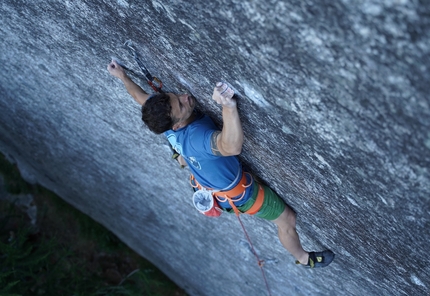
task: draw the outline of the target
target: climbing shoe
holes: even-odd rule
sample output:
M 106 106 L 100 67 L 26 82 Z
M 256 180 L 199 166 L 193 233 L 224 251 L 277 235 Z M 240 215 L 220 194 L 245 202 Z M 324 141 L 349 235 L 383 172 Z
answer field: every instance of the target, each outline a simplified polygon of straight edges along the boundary
M 309 252 L 309 259 L 307 265 L 304 266 L 308 267 L 313 268 L 325 267 L 329 265 L 333 260 L 335 256 L 335 255 L 331 250 L 326 250 L 322 252 Z M 300 264 L 300 262 L 296 261 L 296 264 Z

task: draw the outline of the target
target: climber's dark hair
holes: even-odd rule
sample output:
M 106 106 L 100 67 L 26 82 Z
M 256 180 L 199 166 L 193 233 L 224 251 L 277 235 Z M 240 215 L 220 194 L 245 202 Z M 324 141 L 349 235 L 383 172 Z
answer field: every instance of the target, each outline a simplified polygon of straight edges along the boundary
M 175 122 L 171 115 L 171 107 L 170 96 L 166 93 L 160 93 L 151 96 L 142 107 L 142 120 L 148 127 L 153 133 L 160 134 L 171 129 Z

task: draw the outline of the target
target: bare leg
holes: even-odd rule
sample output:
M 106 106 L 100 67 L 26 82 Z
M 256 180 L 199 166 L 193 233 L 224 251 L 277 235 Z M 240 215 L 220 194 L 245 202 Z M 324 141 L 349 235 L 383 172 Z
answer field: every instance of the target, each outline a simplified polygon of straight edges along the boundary
M 308 262 L 309 255 L 302 247 L 300 242 L 299 237 L 296 231 L 296 215 L 288 205 L 286 205 L 285 209 L 281 215 L 276 219 L 272 221 L 278 226 L 278 232 L 279 238 L 283 246 L 302 264 L 307 264 Z

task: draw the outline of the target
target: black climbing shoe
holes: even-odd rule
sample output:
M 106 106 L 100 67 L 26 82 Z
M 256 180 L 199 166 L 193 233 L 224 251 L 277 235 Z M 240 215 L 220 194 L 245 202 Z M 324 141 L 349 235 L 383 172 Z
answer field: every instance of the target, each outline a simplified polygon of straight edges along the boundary
M 322 252 L 309 252 L 309 259 L 307 265 L 305 265 L 306 267 L 315 268 L 325 267 L 329 265 L 333 260 L 335 256 L 335 255 L 331 250 L 326 250 Z M 297 260 L 295 264 L 300 264 Z

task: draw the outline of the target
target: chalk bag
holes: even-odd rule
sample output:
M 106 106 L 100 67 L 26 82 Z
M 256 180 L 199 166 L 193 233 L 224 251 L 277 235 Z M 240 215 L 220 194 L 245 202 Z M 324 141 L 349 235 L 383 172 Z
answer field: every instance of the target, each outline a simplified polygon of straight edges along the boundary
M 197 190 L 193 195 L 193 204 L 198 211 L 206 216 L 213 217 L 218 217 L 221 215 L 222 211 L 217 202 L 214 198 L 212 194 L 212 191 L 209 191 L 203 188 L 204 189 Z

